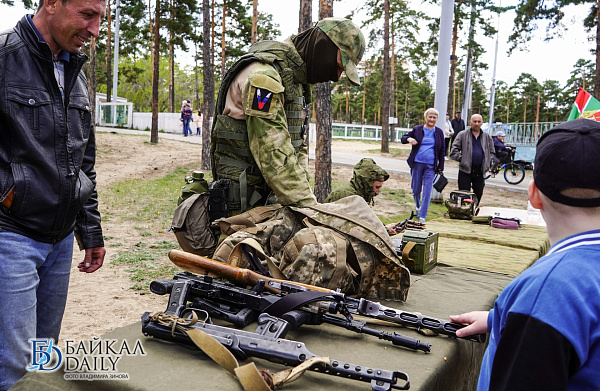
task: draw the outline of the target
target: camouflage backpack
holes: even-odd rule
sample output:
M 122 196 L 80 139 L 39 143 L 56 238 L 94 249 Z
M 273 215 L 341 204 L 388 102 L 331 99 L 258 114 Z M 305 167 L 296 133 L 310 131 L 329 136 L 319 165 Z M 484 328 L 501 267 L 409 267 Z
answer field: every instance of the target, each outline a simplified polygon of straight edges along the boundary
M 302 208 L 284 207 L 269 220 L 254 225 L 244 226 L 229 235 L 216 249 L 214 259 L 241 267 L 247 267 L 259 272 L 270 273 L 273 277 L 335 289 L 339 288 L 342 292 L 363 297 L 374 293 L 389 299 L 406 300 L 411 276 L 396 254 L 386 229 L 362 197 L 351 196 L 332 203 Z
M 449 217 L 453 219 L 471 220 L 476 213 L 475 213 L 478 203 L 477 195 L 471 192 L 459 190 L 455 190 L 450 193 L 450 197 L 444 201 L 447 209 Z

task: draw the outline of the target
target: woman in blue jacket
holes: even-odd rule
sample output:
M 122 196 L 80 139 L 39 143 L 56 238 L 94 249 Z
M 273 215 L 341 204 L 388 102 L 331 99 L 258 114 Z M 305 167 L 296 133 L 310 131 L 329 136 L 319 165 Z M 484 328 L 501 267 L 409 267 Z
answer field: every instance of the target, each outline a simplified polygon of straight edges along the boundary
M 439 115 L 438 111 L 433 108 L 429 108 L 424 112 L 425 124 L 416 126 L 408 133 L 402 137 L 401 142 L 405 144 L 409 143 L 413 146 L 407 162 L 411 169 L 412 180 L 411 184 L 413 195 L 415 201 L 417 214 L 421 223 L 425 223 L 430 201 L 433 182 L 435 174 L 443 172 L 444 166 L 444 135 L 443 130 L 435 126 Z

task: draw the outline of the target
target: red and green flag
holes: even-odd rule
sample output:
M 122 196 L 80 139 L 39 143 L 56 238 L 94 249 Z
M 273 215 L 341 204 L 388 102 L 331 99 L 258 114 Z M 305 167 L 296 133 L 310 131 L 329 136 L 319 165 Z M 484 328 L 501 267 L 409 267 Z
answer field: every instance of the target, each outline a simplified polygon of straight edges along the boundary
M 596 99 L 590 94 L 582 88 L 580 88 L 567 121 L 581 118 L 585 118 L 597 121 L 600 121 L 600 102 Z

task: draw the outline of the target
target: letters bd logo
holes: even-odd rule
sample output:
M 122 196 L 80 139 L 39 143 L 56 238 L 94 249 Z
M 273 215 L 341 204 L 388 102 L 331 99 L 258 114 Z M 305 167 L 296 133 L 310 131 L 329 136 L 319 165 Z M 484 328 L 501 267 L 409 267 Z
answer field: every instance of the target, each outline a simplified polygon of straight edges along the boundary
M 63 358 L 62 352 L 58 347 L 54 346 L 54 339 L 31 339 L 30 342 L 32 349 L 32 362 L 27 368 L 28 371 L 41 371 L 52 372 L 56 370 L 61 366 Z

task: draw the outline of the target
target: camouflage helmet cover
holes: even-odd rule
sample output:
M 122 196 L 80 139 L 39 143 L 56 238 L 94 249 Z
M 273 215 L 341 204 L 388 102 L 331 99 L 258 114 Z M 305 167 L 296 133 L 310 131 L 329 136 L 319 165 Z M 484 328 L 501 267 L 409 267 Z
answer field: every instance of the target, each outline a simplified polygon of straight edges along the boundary
M 318 22 L 316 26 L 324 32 L 340 50 L 344 69 L 349 80 L 356 85 L 360 85 L 360 81 L 357 69 L 357 65 L 361 60 L 364 53 L 366 44 L 364 36 L 358 27 L 351 21 L 345 18 L 333 17 L 325 18 Z

